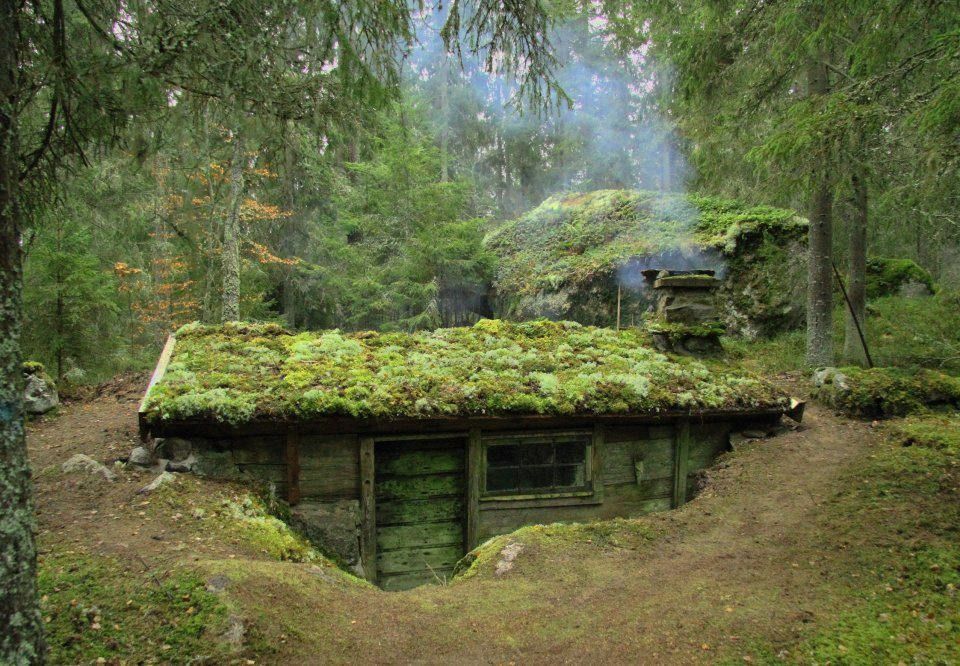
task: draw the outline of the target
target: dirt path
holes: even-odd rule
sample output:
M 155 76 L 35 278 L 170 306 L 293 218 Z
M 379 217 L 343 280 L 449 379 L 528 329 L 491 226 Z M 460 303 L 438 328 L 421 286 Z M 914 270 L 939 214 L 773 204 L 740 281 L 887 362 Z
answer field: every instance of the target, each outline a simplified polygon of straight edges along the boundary
M 839 419 L 814 406 L 809 409 L 802 430 L 744 447 L 713 473 L 707 491 L 683 509 L 644 519 L 660 535 L 644 547 L 588 543 L 531 544 L 520 553 L 511 572 L 501 576 L 486 575 L 450 585 L 394 594 L 330 584 L 307 565 L 254 561 L 242 569 L 237 560 L 251 556 L 243 547 L 141 512 L 136 491 L 151 478 L 141 473 L 125 473 L 108 488 L 90 486 L 46 472 L 76 452 L 107 462 L 127 453 L 136 440 L 135 413 L 140 377 L 94 400 L 65 407 L 57 418 L 30 425 L 28 440 L 37 476 L 37 498 L 42 548 L 66 542 L 83 551 L 110 553 L 140 571 L 144 563 L 221 562 L 238 576 L 230 597 L 242 608 L 271 652 L 256 659 L 268 663 L 451 663 L 711 663 L 720 656 L 749 658 L 753 640 L 788 646 L 811 625 L 832 615 L 838 603 L 838 589 L 851 583 L 850 552 L 824 510 L 844 484 L 844 473 L 858 463 L 876 437 L 869 424 Z M 184 557 L 183 542 L 190 543 L 190 557 Z

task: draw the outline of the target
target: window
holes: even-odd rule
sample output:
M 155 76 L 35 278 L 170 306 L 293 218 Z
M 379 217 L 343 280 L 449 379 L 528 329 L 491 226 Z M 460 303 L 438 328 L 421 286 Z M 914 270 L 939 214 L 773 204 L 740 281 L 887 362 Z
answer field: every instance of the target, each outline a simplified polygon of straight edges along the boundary
M 538 494 L 573 493 L 590 490 L 590 472 L 588 463 L 591 439 L 589 435 L 501 439 L 485 442 L 485 481 L 484 494 L 490 496 Z

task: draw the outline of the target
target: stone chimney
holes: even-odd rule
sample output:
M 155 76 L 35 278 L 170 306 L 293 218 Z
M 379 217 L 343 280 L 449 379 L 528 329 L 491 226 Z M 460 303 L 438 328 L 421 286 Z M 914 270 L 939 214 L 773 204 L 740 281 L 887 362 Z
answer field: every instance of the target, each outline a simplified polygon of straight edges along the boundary
M 657 347 L 663 351 L 687 354 L 707 354 L 721 351 L 719 337 L 723 331 L 723 326 L 718 317 L 715 292 L 721 283 L 712 270 L 675 271 L 650 269 L 642 272 L 654 292 L 655 303 L 653 312 L 648 322 L 648 328 Z

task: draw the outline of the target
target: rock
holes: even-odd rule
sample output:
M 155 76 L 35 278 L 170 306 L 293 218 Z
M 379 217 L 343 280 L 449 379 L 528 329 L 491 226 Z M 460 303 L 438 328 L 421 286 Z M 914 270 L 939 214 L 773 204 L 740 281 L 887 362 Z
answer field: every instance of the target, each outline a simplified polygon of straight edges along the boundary
M 146 447 L 140 446 L 136 446 L 131 452 L 127 461 L 131 464 L 145 467 L 149 467 L 153 465 L 153 457 L 150 451 Z
M 353 570 L 360 564 L 359 542 L 360 538 L 360 509 L 358 500 L 339 500 L 331 502 L 303 502 L 291 508 L 290 519 L 291 525 L 322 551 L 337 558 Z
M 233 615 L 228 616 L 228 625 L 226 630 L 221 637 L 227 645 L 234 651 L 238 651 L 242 648 L 246 634 L 246 630 L 242 620 L 239 616 Z
M 24 402 L 24 408 L 27 414 L 38 415 L 48 412 L 59 404 L 58 394 L 53 382 L 38 374 L 28 374 L 25 379 Z
M 159 456 L 170 460 L 174 462 L 181 462 L 192 456 L 193 450 L 193 446 L 191 441 L 183 438 L 172 437 L 157 440 L 156 447 Z
M 191 472 L 196 462 L 196 458 L 192 454 L 181 460 L 169 460 L 164 469 L 169 472 L 173 472 L 184 473 Z
M 101 476 L 106 480 L 112 482 L 116 480 L 116 476 L 114 472 L 102 464 L 88 456 L 83 454 L 75 454 L 61 465 L 62 471 L 66 473 L 79 472 L 86 472 L 95 475 Z
M 228 587 L 230 583 L 230 579 L 223 575 L 214 575 L 207 581 L 206 588 L 207 591 L 213 593 L 220 593 Z
M 515 559 L 523 550 L 523 543 L 511 541 L 500 551 L 500 558 L 497 563 L 494 572 L 496 576 L 501 576 L 509 571 L 513 568 Z
M 841 391 L 849 391 L 849 381 L 846 375 L 845 375 L 836 368 L 832 367 L 818 368 L 814 373 L 812 378 L 814 385 L 818 388 L 828 384 L 831 384 Z
M 138 492 L 138 494 L 144 494 L 152 492 L 164 485 L 173 482 L 176 477 L 171 473 L 164 471 L 145 487 L 141 488 Z

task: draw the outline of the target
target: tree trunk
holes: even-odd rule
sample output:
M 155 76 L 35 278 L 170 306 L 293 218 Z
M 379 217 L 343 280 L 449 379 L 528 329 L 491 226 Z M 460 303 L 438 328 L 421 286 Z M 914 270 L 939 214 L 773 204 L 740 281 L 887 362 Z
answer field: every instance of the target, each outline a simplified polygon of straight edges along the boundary
M 867 186 L 863 172 L 857 168 L 852 177 L 854 212 L 849 234 L 849 254 L 847 291 L 853 311 L 865 336 L 866 304 L 866 278 L 868 215 L 868 195 Z M 863 366 L 867 364 L 866 354 L 849 307 L 846 309 L 843 357 L 845 361 Z
M 832 365 L 834 361 L 832 327 L 832 193 L 828 168 L 825 161 L 815 169 L 812 180 L 811 212 L 809 222 L 808 247 L 807 339 L 806 362 L 813 367 Z M 826 94 L 829 90 L 828 71 L 822 54 L 808 66 L 809 95 L 813 97 Z
M 284 156 L 285 172 L 284 185 L 287 210 L 293 214 L 296 209 L 297 198 L 296 191 L 298 154 L 293 145 L 296 129 L 293 120 L 288 120 L 285 127 Z M 282 309 L 287 325 L 292 330 L 296 328 L 297 318 L 296 277 L 293 268 L 285 268 L 282 286 Z M 294 214 L 287 220 L 282 229 L 281 247 L 284 253 L 289 256 L 296 254 L 296 231 L 299 224 L 299 217 Z
M 440 152 L 441 182 L 445 183 L 449 181 L 449 134 L 450 130 L 449 95 L 450 77 L 449 66 L 446 61 L 441 67 L 440 112 L 441 129 L 440 140 Z
M 20 343 L 22 316 L 22 258 L 20 242 L 20 225 L 17 105 L 18 3 L 14 0 L 0 0 L 0 555 L 0 664 L 42 663 L 45 652 L 43 627 L 37 598 L 35 528 L 31 491 L 31 481 L 24 430 L 22 360 Z
M 244 189 L 243 174 L 244 151 L 242 137 L 239 129 L 235 129 L 233 136 L 233 151 L 230 170 L 231 193 L 228 213 L 225 220 L 223 235 L 223 271 L 222 322 L 233 321 L 240 319 L 239 303 L 240 295 L 239 220 L 239 213 Z

